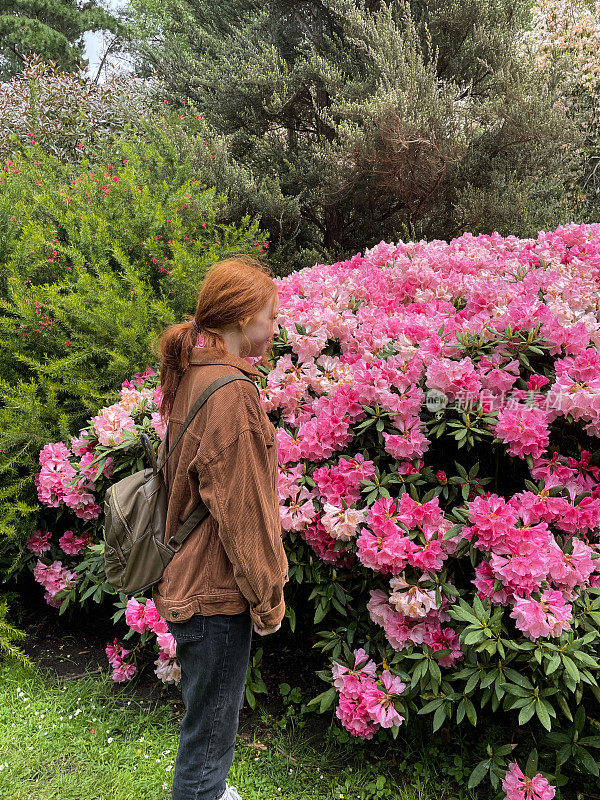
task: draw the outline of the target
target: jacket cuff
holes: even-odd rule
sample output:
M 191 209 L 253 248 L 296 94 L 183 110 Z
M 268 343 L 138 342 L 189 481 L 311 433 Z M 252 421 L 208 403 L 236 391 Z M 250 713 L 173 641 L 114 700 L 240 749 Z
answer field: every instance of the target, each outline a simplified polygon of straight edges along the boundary
M 253 622 L 260 628 L 271 628 L 277 626 L 283 619 L 285 612 L 285 601 L 282 599 L 280 603 L 273 608 L 265 609 L 263 604 L 250 609 L 250 615 Z

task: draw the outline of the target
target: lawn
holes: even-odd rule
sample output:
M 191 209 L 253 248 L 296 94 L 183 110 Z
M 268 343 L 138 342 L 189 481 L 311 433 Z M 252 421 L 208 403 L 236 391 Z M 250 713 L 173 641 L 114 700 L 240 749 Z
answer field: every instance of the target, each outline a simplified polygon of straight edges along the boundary
M 0 665 L 0 799 L 14 800 L 168 800 L 178 740 L 178 720 L 182 710 L 168 704 L 151 707 L 138 700 L 130 688 L 114 687 L 108 675 L 88 676 L 76 681 L 59 682 L 51 671 L 40 669 L 30 672 L 6 662 Z M 283 730 L 265 710 L 256 712 L 241 730 L 231 778 L 245 800 L 265 800 L 279 797 L 294 800 L 331 800 L 338 798 L 369 800 L 467 800 L 473 796 L 451 788 L 452 781 L 436 773 L 435 757 L 424 753 L 407 767 L 369 761 L 360 752 L 331 740 L 321 726 L 321 732 L 289 722 Z

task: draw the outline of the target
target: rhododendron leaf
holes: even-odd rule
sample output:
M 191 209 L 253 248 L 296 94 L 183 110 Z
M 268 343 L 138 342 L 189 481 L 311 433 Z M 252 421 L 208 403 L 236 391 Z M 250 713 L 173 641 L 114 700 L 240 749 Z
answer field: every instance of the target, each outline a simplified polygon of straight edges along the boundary
M 476 710 L 471 700 L 467 698 L 464 700 L 466 713 L 467 718 L 471 724 L 475 727 L 477 724 L 477 715 Z
M 314 702 L 319 701 L 319 713 L 324 713 L 327 709 L 331 707 L 336 697 L 336 691 L 334 687 L 330 688 L 316 698 Z
M 532 696 L 532 692 L 531 690 L 521 686 L 509 683 L 504 683 L 503 687 L 509 694 L 519 698 L 528 698 Z
M 483 638 L 483 631 L 479 630 L 471 631 L 465 635 L 462 639 L 465 645 L 472 645 L 481 642 Z
M 535 711 L 540 722 L 543 726 L 545 728 L 549 731 L 551 730 L 551 720 L 545 703 L 541 700 L 537 700 L 535 704 Z
M 527 777 L 532 778 L 537 774 L 538 770 L 538 753 L 536 748 L 533 748 L 530 753 L 527 760 L 525 767 L 524 773 Z
M 427 660 L 423 658 L 419 664 L 418 663 L 413 672 L 411 683 L 411 688 L 414 688 L 421 679 L 427 672 Z
M 524 698 L 519 698 L 514 701 L 510 703 L 510 709 L 514 711 L 515 710 L 520 709 L 527 705 L 528 705 L 532 702 L 531 697 L 532 696 L 528 696 Z
M 589 747 L 600 748 L 600 736 L 590 736 L 592 737 L 587 737 L 580 739 L 580 745 L 584 745 Z
M 570 708 L 564 695 L 561 691 L 556 695 L 556 700 L 562 712 L 569 721 L 573 723 L 573 717 Z M 566 738 L 570 741 L 570 736 Z M 557 733 L 552 735 L 558 735 Z
M 432 712 L 437 709 L 445 703 L 444 698 L 436 698 L 428 703 L 418 711 L 418 715 L 423 715 L 428 714 Z
M 96 589 L 96 585 L 94 584 L 86 590 L 83 594 L 80 599 L 81 605 Z
M 471 789 L 480 784 L 490 770 L 491 760 L 489 759 L 480 762 L 472 771 L 467 784 L 467 788 Z
M 290 607 L 287 607 L 285 613 L 286 618 L 288 619 L 291 631 L 294 633 L 296 624 L 296 615 L 294 609 Z
M 465 694 L 470 694 L 480 682 L 480 676 L 478 672 L 476 672 L 469 678 L 464 688 Z
M 536 704 L 533 702 L 531 702 L 523 708 L 521 710 L 518 717 L 518 721 L 519 727 L 523 725 L 531 719 L 535 712 Z
M 498 669 L 491 670 L 481 678 L 480 683 L 482 689 L 486 689 L 501 675 Z
M 546 675 L 550 675 L 557 669 L 561 662 L 560 656 L 558 654 L 554 654 L 546 661 L 545 670 Z
M 578 669 L 575 664 L 569 656 L 562 654 L 562 658 L 563 664 L 565 669 L 569 675 L 575 682 L 579 682 L 581 678 L 580 673 Z
M 583 706 L 579 706 L 574 716 L 574 727 L 576 731 L 580 736 L 584 728 L 586 719 L 586 715 L 585 710 Z
M 526 688 L 529 688 L 531 692 L 535 689 L 527 677 L 522 675 L 518 672 L 512 668 L 508 668 L 504 670 L 504 674 L 514 683 Z
M 434 733 L 443 725 L 446 720 L 447 714 L 446 716 L 445 704 L 442 704 L 437 710 L 434 715 L 432 725 L 432 729 Z
M 585 768 L 587 772 L 597 777 L 600 773 L 598 763 L 589 752 L 582 747 L 577 746 L 573 748 L 575 757 Z
M 463 527 L 460 523 L 451 527 L 443 536 L 442 541 L 445 541 L 454 538 L 462 532 Z
M 572 652 L 573 659 L 576 659 L 585 665 L 590 667 L 594 669 L 600 669 L 600 666 L 597 660 L 585 652 L 580 650 L 577 650 Z
M 431 678 L 438 686 L 441 681 L 441 671 L 439 665 L 432 658 L 429 662 L 429 673 Z
M 314 623 L 316 624 L 320 622 L 326 615 L 328 610 L 329 604 L 322 601 L 320 601 L 316 609 L 314 616 Z
M 331 602 L 334 607 L 341 615 L 346 616 L 347 616 L 347 611 L 345 607 L 335 598 L 332 598 Z
M 111 617 L 112 621 L 116 623 L 125 613 L 126 612 L 126 608 L 125 607 L 120 609 Z
M 455 466 L 460 476 L 466 480 L 468 480 L 468 475 L 466 470 L 459 462 L 455 461 L 454 462 Z

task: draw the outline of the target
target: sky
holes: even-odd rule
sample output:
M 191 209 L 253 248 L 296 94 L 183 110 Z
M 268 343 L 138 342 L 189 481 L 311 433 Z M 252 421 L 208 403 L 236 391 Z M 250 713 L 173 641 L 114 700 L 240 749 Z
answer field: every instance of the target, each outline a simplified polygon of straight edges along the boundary
M 85 57 L 89 60 L 88 73 L 91 78 L 95 77 L 106 46 L 112 37 L 110 33 L 106 35 L 102 32 L 88 32 L 84 34 L 85 46 Z M 127 5 L 127 0 L 100 0 L 100 4 L 110 11 L 117 11 Z M 127 64 L 120 59 L 113 66 L 127 71 Z M 100 75 L 99 82 L 102 82 L 105 76 L 104 73 Z

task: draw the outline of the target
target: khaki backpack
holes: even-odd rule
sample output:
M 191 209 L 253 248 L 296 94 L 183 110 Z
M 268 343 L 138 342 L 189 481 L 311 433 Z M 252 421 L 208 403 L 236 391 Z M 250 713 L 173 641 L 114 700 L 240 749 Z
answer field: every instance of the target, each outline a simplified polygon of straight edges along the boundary
M 118 592 L 133 595 L 141 593 L 160 581 L 165 568 L 188 536 L 209 513 L 202 499 L 174 535 L 165 543 L 167 508 L 167 493 L 162 471 L 185 431 L 201 407 L 215 390 L 235 380 L 244 380 L 256 385 L 250 378 L 239 374 L 223 376 L 211 383 L 194 404 L 188 414 L 176 439 L 164 460 L 159 467 L 152 444 L 147 434 L 142 433 L 140 437 L 151 466 L 126 477 L 110 486 L 105 495 L 104 503 L 105 525 L 105 571 L 108 582 Z M 168 424 L 158 456 L 159 462 L 167 446 Z

